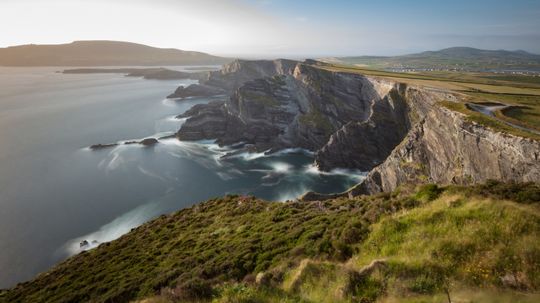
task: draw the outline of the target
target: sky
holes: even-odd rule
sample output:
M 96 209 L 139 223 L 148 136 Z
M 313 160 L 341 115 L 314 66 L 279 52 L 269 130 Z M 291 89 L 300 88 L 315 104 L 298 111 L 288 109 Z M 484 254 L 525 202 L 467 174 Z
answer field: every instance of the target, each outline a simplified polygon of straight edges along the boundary
M 218 55 L 248 57 L 316 57 L 362 55 L 397 55 L 456 46 L 467 46 L 488 49 L 524 50 L 540 54 L 540 0 L 403 0 L 399 1 L 375 0 L 202 0 L 0 0 L 0 47 L 24 44 L 51 44 L 66 43 L 77 40 L 115 40 L 141 43 L 153 46 L 201 51 Z

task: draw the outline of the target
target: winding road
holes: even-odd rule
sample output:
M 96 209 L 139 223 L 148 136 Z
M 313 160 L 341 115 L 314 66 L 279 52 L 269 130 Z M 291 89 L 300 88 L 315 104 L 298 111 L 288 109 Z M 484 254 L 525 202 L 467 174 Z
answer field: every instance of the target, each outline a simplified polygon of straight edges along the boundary
M 512 105 L 501 104 L 499 103 L 487 102 L 491 105 L 484 105 L 476 103 L 466 103 L 467 107 L 472 110 L 483 114 L 508 125 L 515 128 L 536 134 L 540 135 L 540 131 L 533 129 L 521 126 L 504 120 L 499 118 L 495 113 L 496 111 L 501 110 L 512 107 Z

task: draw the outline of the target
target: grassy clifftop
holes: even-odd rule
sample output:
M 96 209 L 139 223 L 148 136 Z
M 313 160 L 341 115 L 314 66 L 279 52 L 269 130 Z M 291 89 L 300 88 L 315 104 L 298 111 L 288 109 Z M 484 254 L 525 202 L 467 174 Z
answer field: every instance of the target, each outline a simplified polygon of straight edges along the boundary
M 534 302 L 539 299 L 540 281 L 540 186 L 536 184 L 502 184 L 492 182 L 481 186 L 440 188 L 431 184 L 415 190 L 402 189 L 392 194 L 317 202 L 272 203 L 249 197 L 232 196 L 211 200 L 142 225 L 119 239 L 73 257 L 31 281 L 0 293 L 0 302 L 126 302 L 140 300 L 147 302 L 397 302 L 436 302 L 474 298 L 475 302 L 510 301 Z

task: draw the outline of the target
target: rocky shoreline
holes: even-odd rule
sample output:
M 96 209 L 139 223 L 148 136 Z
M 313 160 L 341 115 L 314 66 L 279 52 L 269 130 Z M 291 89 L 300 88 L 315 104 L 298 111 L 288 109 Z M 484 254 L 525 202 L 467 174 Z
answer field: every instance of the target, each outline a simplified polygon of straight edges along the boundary
M 218 144 L 228 146 L 242 141 L 250 150 L 258 152 L 288 148 L 302 148 L 315 152 L 315 164 L 323 171 L 342 168 L 370 171 L 365 181 L 345 193 L 336 195 L 357 195 L 391 191 L 406 183 L 472 184 L 492 179 L 523 182 L 540 180 L 539 142 L 500 133 L 467 121 L 463 115 L 444 108 L 437 103 L 442 100 L 459 102 L 461 96 L 455 93 L 410 86 L 391 81 L 349 73 L 328 71 L 322 63 L 311 60 L 299 62 L 289 60 L 259 61 L 236 60 L 217 71 L 207 73 L 197 85 L 179 89 L 170 98 L 185 98 L 221 94 L 228 95 L 229 99 L 195 106 L 179 117 L 188 118 L 176 135 L 181 140 L 215 139 Z M 304 198 L 311 200 L 330 196 L 308 193 Z

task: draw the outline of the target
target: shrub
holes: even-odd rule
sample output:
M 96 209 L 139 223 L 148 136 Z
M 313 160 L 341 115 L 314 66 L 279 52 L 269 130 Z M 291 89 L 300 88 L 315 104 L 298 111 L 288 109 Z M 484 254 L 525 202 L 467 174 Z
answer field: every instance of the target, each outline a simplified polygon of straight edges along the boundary
M 179 301 L 209 300 L 214 294 L 212 286 L 210 282 L 205 280 L 195 278 L 191 280 L 184 282 L 179 283 L 175 289 L 166 289 L 163 294 L 166 297 L 172 300 Z
M 437 199 L 444 190 L 444 189 L 435 184 L 427 184 L 420 187 L 415 196 L 416 199 L 426 202 L 429 202 L 434 200 Z
M 472 188 L 473 193 L 483 195 L 489 195 L 495 198 L 511 200 L 517 202 L 527 204 L 536 203 L 540 203 L 540 185 L 531 182 L 529 183 L 517 183 L 513 182 L 505 183 L 494 180 L 489 180 L 484 184 Z

